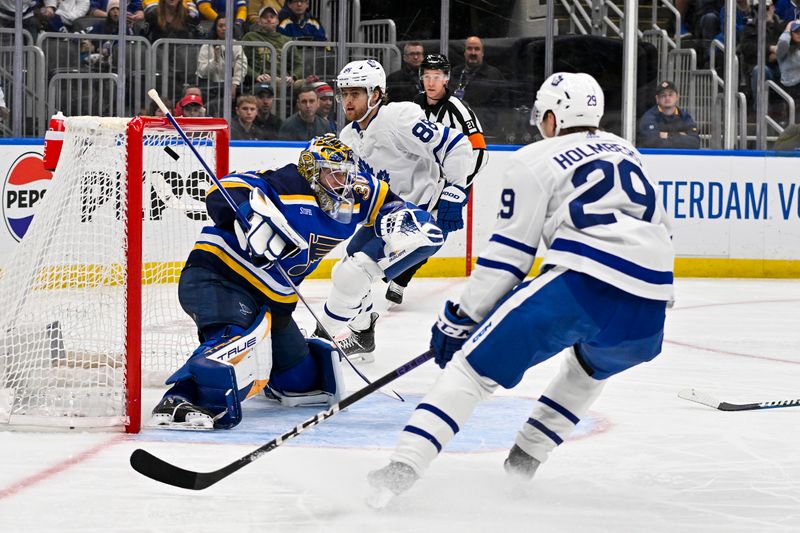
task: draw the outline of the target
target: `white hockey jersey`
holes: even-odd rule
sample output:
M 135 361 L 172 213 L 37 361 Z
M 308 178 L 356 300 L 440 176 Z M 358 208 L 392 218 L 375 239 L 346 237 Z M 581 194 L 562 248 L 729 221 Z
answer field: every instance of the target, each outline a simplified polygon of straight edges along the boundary
M 389 183 L 391 190 L 402 198 L 428 210 L 432 208 L 446 184 L 453 184 L 465 187 L 467 177 L 473 169 L 472 147 L 463 133 L 428 120 L 419 106 L 410 102 L 398 102 L 380 106 L 377 113 L 363 130 L 355 121 L 345 126 L 339 136 L 344 143 L 351 147 L 359 160 L 360 170 L 368 172 Z
M 499 300 L 526 276 L 532 265 L 541 239 L 547 249 L 543 256 L 543 265 L 558 265 L 587 274 L 632 294 L 651 299 L 668 301 L 672 299 L 674 250 L 672 245 L 670 223 L 664 209 L 657 183 L 647 176 L 637 150 L 629 143 L 610 132 L 574 133 L 528 145 L 515 153 L 504 175 L 498 217 L 488 244 L 482 251 L 459 303 L 463 311 L 476 321 L 482 320 Z

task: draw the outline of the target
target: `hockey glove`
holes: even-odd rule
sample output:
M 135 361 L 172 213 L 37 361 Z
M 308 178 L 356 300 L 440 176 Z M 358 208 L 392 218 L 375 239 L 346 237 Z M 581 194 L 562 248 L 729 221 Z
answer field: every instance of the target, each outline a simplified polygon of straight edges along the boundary
M 265 195 L 261 189 L 255 188 L 251 191 L 249 204 L 242 207 L 245 217 L 250 221 L 250 229 L 245 231 L 237 219 L 235 223 L 235 230 L 240 247 L 246 250 L 255 258 L 262 258 L 268 262 L 270 267 L 272 262 L 285 257 L 291 257 L 308 248 L 308 244 L 289 224 L 285 217 L 270 199 Z
M 462 188 L 456 185 L 448 185 L 441 193 L 438 204 L 438 208 L 437 221 L 445 235 L 450 232 L 462 229 L 464 225 L 462 213 L 464 204 L 467 202 L 468 196 L 467 192 Z
M 410 252 L 425 246 L 441 246 L 444 242 L 443 233 L 436 223 L 431 214 L 418 208 L 411 203 L 402 203 L 403 207 L 389 212 L 380 211 L 375 223 L 375 232 L 377 236 L 381 237 L 386 245 L 387 254 L 404 250 Z
M 454 353 L 460 349 L 475 327 L 476 323 L 467 316 L 459 316 L 459 309 L 457 304 L 447 300 L 444 310 L 440 314 L 436 323 L 432 328 L 432 334 L 430 346 L 434 353 L 436 363 L 442 368 L 452 359 Z

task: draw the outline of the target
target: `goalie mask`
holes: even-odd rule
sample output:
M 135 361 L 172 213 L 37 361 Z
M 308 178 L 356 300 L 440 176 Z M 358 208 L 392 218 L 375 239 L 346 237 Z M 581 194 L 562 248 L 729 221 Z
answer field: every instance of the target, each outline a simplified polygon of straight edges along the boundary
M 354 205 L 353 186 L 356 175 L 356 167 L 354 154 L 350 148 L 339 140 L 334 134 L 327 134 L 312 139 L 301 153 L 298 165 L 298 171 L 306 179 L 315 195 L 320 208 L 329 216 L 336 221 L 346 224 L 350 222 Z

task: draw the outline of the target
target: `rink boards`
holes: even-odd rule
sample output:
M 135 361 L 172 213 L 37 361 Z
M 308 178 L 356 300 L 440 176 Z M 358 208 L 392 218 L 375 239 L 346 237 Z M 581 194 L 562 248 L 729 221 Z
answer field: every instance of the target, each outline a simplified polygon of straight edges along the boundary
M 800 166 L 796 157 L 786 157 L 786 153 L 747 151 L 720 151 L 644 150 L 643 159 L 649 173 L 658 183 L 665 207 L 673 221 L 674 244 L 676 249 L 676 274 L 680 276 L 703 277 L 800 277 Z M 36 165 L 42 154 L 41 141 L 29 139 L 0 141 L 0 182 L 2 186 L 2 223 L 0 227 L 0 268 L 4 265 L 36 211 L 36 204 L 46 193 L 51 175 Z M 489 163 L 475 182 L 471 220 L 472 240 L 471 258 L 474 263 L 482 244 L 488 239 L 496 215 L 503 171 L 517 146 L 489 146 Z M 270 168 L 296 161 L 303 143 L 283 142 L 233 142 L 230 152 L 230 169 L 241 171 Z M 424 267 L 422 274 L 430 276 L 457 276 L 466 273 L 467 232 L 461 231 L 449 237 L 441 252 Z M 326 277 L 340 250 L 336 249 L 315 273 L 317 277 Z

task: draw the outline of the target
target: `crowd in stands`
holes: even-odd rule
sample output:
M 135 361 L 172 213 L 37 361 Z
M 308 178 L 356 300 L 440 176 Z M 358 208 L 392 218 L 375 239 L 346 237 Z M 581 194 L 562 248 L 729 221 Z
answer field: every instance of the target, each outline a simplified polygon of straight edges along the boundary
M 326 30 L 309 9 L 309 0 L 234 0 L 234 13 L 225 14 L 225 0 L 130 0 L 126 5 L 127 33 L 155 41 L 162 39 L 206 39 L 220 42 L 198 45 L 195 62 L 186 65 L 182 94 L 161 95 L 174 98 L 176 115 L 197 116 L 223 116 L 225 71 L 229 68 L 225 42 L 227 26 L 232 25 L 233 38 L 243 44 L 233 44 L 230 94 L 232 106 L 232 138 L 248 140 L 304 140 L 337 129 L 332 79 L 319 79 L 304 61 L 299 48 L 290 48 L 292 56 L 283 75 L 280 70 L 284 45 L 295 40 L 326 41 Z M 758 50 L 758 0 L 736 0 L 737 50 L 749 89 L 748 102 L 756 101 L 759 54 L 765 55 L 765 78 L 778 84 L 800 103 L 800 28 L 798 0 L 766 0 L 766 49 Z M 23 0 L 23 26 L 35 36 L 39 31 L 79 32 L 87 36 L 80 43 L 80 63 L 94 70 L 112 70 L 115 42 L 92 39 L 93 35 L 118 34 L 121 0 Z M 456 59 L 449 78 L 449 92 L 468 103 L 482 123 L 488 142 L 515 142 L 509 133 L 509 112 L 518 112 L 511 86 L 500 69 L 485 60 L 484 42 L 476 35 L 464 40 L 463 57 Z M 655 106 L 641 118 L 638 144 L 642 147 L 694 147 L 699 144 L 696 124 L 677 103 L 680 96 L 671 81 L 668 87 L 659 86 Z M 703 39 L 723 41 L 722 32 L 727 16 L 723 0 L 675 0 L 683 17 L 682 33 Z M 421 41 L 407 41 L 402 48 L 402 67 L 386 76 L 390 101 L 412 101 L 423 92 L 419 71 L 422 60 L 429 52 Z M 13 26 L 14 0 L 0 0 L 0 27 Z M 283 122 L 272 110 L 277 99 L 285 99 L 289 115 Z M 79 18 L 93 17 L 90 24 L 74 24 Z M 156 114 L 156 109 L 142 109 L 141 114 Z
M 278 32 L 289 39 L 327 41 L 326 32 L 320 21 L 309 12 L 309 0 L 234 0 L 234 14 L 228 17 L 225 12 L 226 0 L 129 0 L 127 4 L 126 20 L 132 34 L 145 36 L 152 42 L 161 38 L 193 38 L 214 37 L 217 33 L 216 26 L 206 35 L 200 28 L 201 21 L 208 21 L 215 24 L 220 18 L 233 20 L 233 38 L 242 39 L 248 29 L 260 24 L 264 9 L 269 8 L 278 17 L 275 26 Z M 22 0 L 23 17 L 23 28 L 32 34 L 34 41 L 40 31 L 71 32 L 74 21 L 83 17 L 106 18 L 115 7 L 119 11 L 119 0 Z M 14 27 L 16 5 L 15 0 L 0 0 L 0 27 Z M 110 33 L 118 33 L 116 29 Z

